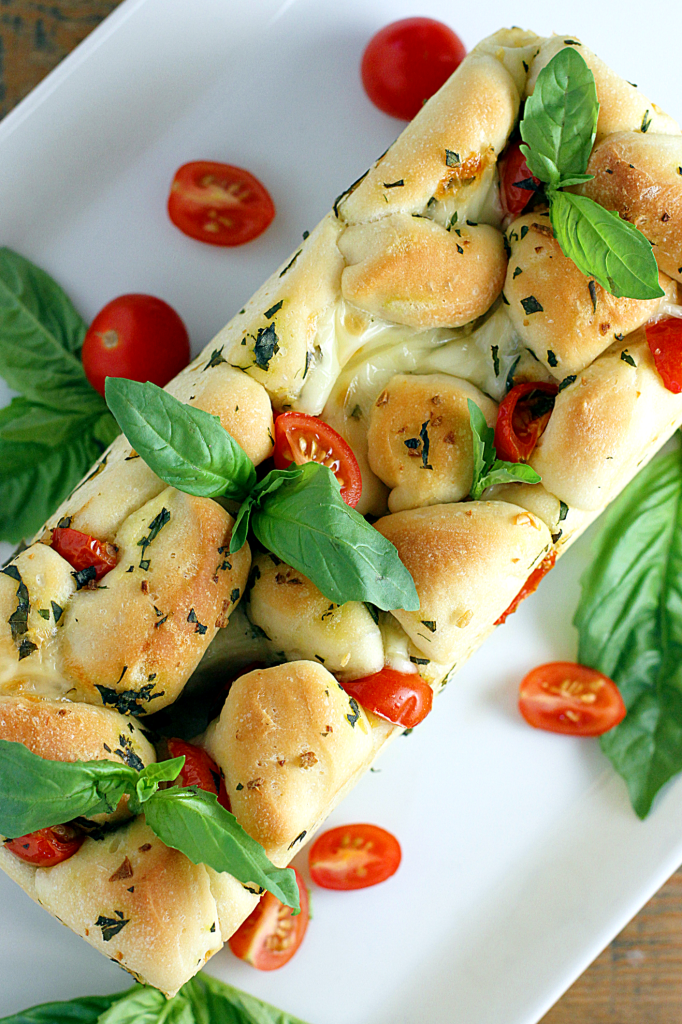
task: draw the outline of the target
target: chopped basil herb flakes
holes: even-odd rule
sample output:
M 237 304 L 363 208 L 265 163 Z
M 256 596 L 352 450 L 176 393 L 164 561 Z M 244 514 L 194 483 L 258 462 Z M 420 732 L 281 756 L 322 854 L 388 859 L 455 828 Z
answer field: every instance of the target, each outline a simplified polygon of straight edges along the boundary
M 427 665 L 431 663 L 429 659 L 412 656 L 410 656 L 410 662 L 419 665 Z
M 353 697 L 349 697 L 349 703 L 351 708 L 351 712 L 345 716 L 352 727 L 354 727 L 360 716 L 360 709 L 357 701 Z
M 567 387 L 574 383 L 577 378 L 577 375 L 569 375 L 563 379 L 559 385 L 559 392 L 563 391 Z
M 422 443 L 422 449 L 421 453 L 422 463 L 422 468 L 433 470 L 433 466 L 429 464 L 428 460 L 430 444 L 430 441 L 428 433 L 428 425 L 429 421 L 427 420 L 422 425 L 420 432 L 420 436 Z
M 647 109 L 644 114 L 641 125 L 641 132 L 646 133 L 651 125 L 652 119 L 650 115 L 650 111 Z
M 268 319 L 272 319 L 273 316 L 282 308 L 284 299 L 280 301 L 265 311 L 264 316 Z
M 520 301 L 525 313 L 529 315 L 539 312 L 544 312 L 543 307 L 537 299 L 532 295 L 520 300 Z
M 387 189 L 404 186 L 404 179 L 400 179 L 394 182 L 390 183 L 383 182 L 384 186 Z
M 556 367 L 558 365 L 558 361 L 555 353 L 551 350 L 547 350 L 547 360 L 548 364 L 552 367 Z
M 208 369 L 227 362 L 223 356 L 222 357 L 223 345 L 221 348 L 213 351 L 209 360 L 204 368 L 204 372 Z
M 560 501 L 559 523 L 565 520 L 568 514 L 569 508 L 567 504 L 564 501 Z
M 275 330 L 274 322 L 267 327 L 259 329 L 255 339 L 254 350 L 254 356 L 256 365 L 260 368 L 267 371 L 273 357 L 279 350 L 279 340 Z
M 149 534 L 138 541 L 138 545 L 142 548 L 141 554 L 140 567 L 147 571 L 150 563 L 144 556 L 147 548 L 156 538 L 163 527 L 170 521 L 171 515 L 169 510 L 163 507 L 161 512 L 148 524 Z
M 588 283 L 588 288 L 590 293 L 591 301 L 592 299 L 593 312 L 596 314 L 597 304 L 596 282 L 592 278 Z
M 524 239 L 529 230 L 529 226 L 524 224 L 521 228 L 520 235 L 520 239 Z
M 187 618 L 188 622 L 196 624 L 195 632 L 201 635 L 205 635 L 208 627 L 200 622 L 197 617 L 194 608 L 191 608 Z
M 517 266 L 514 271 L 513 274 L 513 280 L 523 272 L 521 267 Z
M 16 565 L 9 565 L 2 569 L 2 573 L 19 583 L 16 593 L 17 601 L 17 607 L 8 620 L 10 627 L 13 642 L 20 643 L 23 636 L 28 630 L 28 617 L 30 610 L 29 592 Z
M 431 632 L 435 632 L 437 628 L 436 620 L 421 620 L 422 624 Z
M 449 167 L 456 167 L 460 165 L 460 159 L 459 154 L 453 151 L 447 149 L 445 150 L 446 156 L 446 165 Z
M 500 372 L 499 347 L 498 345 L 491 345 L 491 351 L 493 364 L 495 376 L 498 377 Z
M 48 609 L 38 609 L 38 614 L 44 619 L 49 621 L 50 615 L 50 610 Z
M 101 927 L 103 940 L 107 942 L 117 935 L 125 926 L 130 920 L 123 918 L 122 912 L 114 911 L 120 917 L 116 918 L 110 918 L 100 915 L 95 922 L 95 926 Z
M 636 368 L 637 365 L 634 359 L 629 353 L 626 349 L 621 352 L 620 358 L 631 366 Z
M 126 715 L 139 716 L 147 710 L 144 706 L 144 702 L 148 702 L 164 695 L 164 691 L 154 693 L 154 683 L 147 683 L 139 690 L 128 690 L 119 692 L 112 688 L 95 684 L 95 688 L 99 691 L 103 705 L 113 707 L 122 714 Z
M 279 275 L 280 278 L 284 276 L 292 267 L 296 261 L 302 250 L 300 248 L 294 255 L 288 264 L 282 270 Z
M 75 581 L 77 590 L 80 590 L 88 586 L 88 584 L 95 581 L 97 576 L 97 570 L 95 566 L 88 566 L 71 574 Z

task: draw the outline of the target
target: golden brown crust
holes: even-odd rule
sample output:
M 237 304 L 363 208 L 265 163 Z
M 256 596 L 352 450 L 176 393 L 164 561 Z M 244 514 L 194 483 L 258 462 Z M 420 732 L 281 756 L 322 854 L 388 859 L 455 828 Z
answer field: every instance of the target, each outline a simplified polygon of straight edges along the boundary
M 396 609 L 393 613 L 418 648 L 437 661 L 447 663 L 459 662 L 464 653 L 470 651 L 507 607 L 550 547 L 551 539 L 548 529 L 541 520 L 518 506 L 497 501 L 475 501 L 433 506 L 396 513 L 378 521 L 375 527 L 397 547 L 401 559 L 413 576 L 420 600 L 420 609 L 414 613 Z
M 614 210 L 637 227 L 652 243 L 659 268 L 682 283 L 682 135 L 665 135 L 636 132 L 624 132 L 607 137 L 594 149 L 587 170 L 595 178 L 576 190 L 593 199 L 608 210 Z
M 266 633 L 276 651 L 282 651 L 288 661 L 308 660 L 320 662 L 331 672 L 347 678 L 357 678 L 377 672 L 384 666 L 384 654 L 381 633 L 364 603 L 351 601 L 340 605 L 330 602 L 308 578 L 270 554 L 262 554 L 254 560 L 251 576 L 252 583 L 249 593 L 249 619 Z
M 562 390 L 557 397 L 551 418 L 530 460 L 548 490 L 570 506 L 589 511 L 601 509 L 611 500 L 660 438 L 666 438 L 682 413 L 682 397 L 665 389 L 655 367 L 643 329 L 624 341 L 614 345 L 581 373 L 574 383 Z
M 428 505 L 459 501 L 466 497 L 471 488 L 473 471 L 473 447 L 468 405 L 469 400 L 478 405 L 491 428 L 495 424 L 497 405 L 468 381 L 445 374 L 419 375 L 398 374 L 390 380 L 372 407 L 368 436 L 369 463 L 374 473 L 392 489 L 387 503 L 391 512 Z
M 117 702 L 120 694 L 130 694 L 136 714 L 157 711 L 175 700 L 212 639 L 240 599 L 248 574 L 250 555 L 247 545 L 234 555 L 227 555 L 233 520 L 217 503 L 169 488 L 128 518 L 114 539 L 119 550 L 117 566 L 106 576 L 106 588 L 82 589 L 74 595 L 65 612 L 63 628 L 60 632 L 61 673 L 76 687 L 79 698 L 97 704 Z M 151 525 L 165 513 L 169 519 L 144 550 L 140 542 L 151 534 Z
M 342 291 L 344 298 L 365 310 L 387 320 L 420 329 L 435 327 L 460 327 L 485 313 L 502 291 L 507 264 L 502 234 L 490 225 L 463 225 L 450 231 L 432 221 L 403 214 L 396 214 L 375 222 L 349 227 L 341 236 L 338 244 L 347 264 L 342 275 Z
M 593 280 L 583 274 L 570 259 L 564 256 L 553 234 L 548 214 L 531 212 L 513 222 L 507 233 L 511 248 L 505 288 L 509 317 L 523 341 L 551 373 L 560 380 L 583 369 L 611 344 L 617 336 L 626 336 L 657 314 L 664 299 L 640 300 L 614 297 Z M 664 275 L 660 275 L 660 282 L 669 298 L 674 284 Z
M 373 741 L 365 712 L 350 700 L 332 675 L 316 662 L 299 661 L 250 672 L 233 682 L 219 719 L 210 729 L 204 745 L 223 770 L 232 807 L 241 825 L 259 842 L 275 863 L 287 863 L 311 825 L 333 802 L 336 794 L 371 753 Z

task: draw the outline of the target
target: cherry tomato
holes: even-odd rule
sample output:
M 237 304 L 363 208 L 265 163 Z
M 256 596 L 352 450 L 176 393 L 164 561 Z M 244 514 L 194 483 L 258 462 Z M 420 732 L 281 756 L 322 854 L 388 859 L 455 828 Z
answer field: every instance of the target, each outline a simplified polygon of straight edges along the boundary
M 410 120 L 417 114 L 423 105 L 446 81 L 457 68 L 466 54 L 466 49 L 457 35 L 445 24 L 427 17 L 413 17 L 394 22 L 384 27 L 371 39 L 364 52 L 361 64 L 361 75 L 365 90 L 371 101 L 382 111 L 397 118 Z
M 298 886 L 301 912 L 294 916 L 291 908 L 283 904 L 271 892 L 265 892 L 258 905 L 228 941 L 233 954 L 260 970 L 268 971 L 280 968 L 292 958 L 302 943 L 309 922 L 309 900 L 307 887 L 298 871 L 294 869 Z
M 185 763 L 178 777 L 173 784 L 184 787 L 189 786 L 196 786 L 206 791 L 217 795 L 219 804 L 227 810 L 231 811 L 229 796 L 226 790 L 225 782 L 217 765 L 204 749 L 177 738 L 167 740 L 169 758 L 185 756 Z
M 285 469 L 293 462 L 298 465 L 313 461 L 323 464 L 333 471 L 341 487 L 341 495 L 348 506 L 355 507 L 360 498 L 362 490 L 362 476 L 356 459 L 350 446 L 334 429 L 320 419 L 303 413 L 293 411 L 280 414 L 275 421 L 275 439 L 274 462 L 277 469 Z
M 22 860 L 36 867 L 51 867 L 68 859 L 76 853 L 84 841 L 85 835 L 72 826 L 68 824 L 42 829 L 21 837 L 5 841 L 4 846 L 12 853 Z
M 113 545 L 76 530 L 66 527 L 56 527 L 52 533 L 51 545 L 77 572 L 90 567 L 94 567 L 96 571 L 94 579 L 98 581 L 117 565 L 117 550 Z
M 364 708 L 394 724 L 409 728 L 413 728 L 425 719 L 432 707 L 433 692 L 430 686 L 416 673 L 402 673 L 385 666 L 381 671 L 373 675 L 343 683 L 343 689 Z
M 523 717 L 531 726 L 549 731 L 580 736 L 599 736 L 616 725 L 626 716 L 626 708 L 619 691 L 614 682 L 594 669 L 570 662 L 555 662 L 542 665 L 534 669 L 522 680 L 519 691 L 519 709 Z
M 519 592 L 501 616 L 496 620 L 495 625 L 499 625 L 504 623 L 507 617 L 515 612 L 522 601 L 536 591 L 541 581 L 548 572 L 553 568 L 556 561 L 556 551 L 552 550 L 543 560 L 537 568 L 532 572 Z
M 676 394 L 682 392 L 682 318 L 669 317 L 646 326 L 646 337 L 655 362 L 656 368 L 667 390 Z
M 547 382 L 529 382 L 520 384 L 512 388 L 502 401 L 498 409 L 494 440 L 498 458 L 511 462 L 527 461 L 532 453 L 550 418 L 554 405 L 554 399 L 558 392 L 558 385 Z
M 507 152 L 500 161 L 499 173 L 500 179 L 500 198 L 504 213 L 516 217 L 520 215 L 528 204 L 535 190 L 542 187 L 541 182 L 531 174 L 524 156 L 521 151 L 519 142 L 515 142 L 508 148 Z
M 372 886 L 386 880 L 396 872 L 401 862 L 401 849 L 397 839 L 389 832 L 377 826 L 369 824 L 351 824 L 326 831 L 315 840 L 309 851 L 309 866 L 313 881 L 323 888 L 339 890 L 353 890 Z
M 169 218 L 178 229 L 193 239 L 213 245 L 232 247 L 244 244 L 254 239 L 264 232 L 275 216 L 275 206 L 269 193 L 257 178 L 244 169 L 226 164 L 212 161 L 195 161 L 183 165 L 175 173 L 168 201 Z
M 162 300 L 149 295 L 139 294 L 126 294 L 112 300 L 98 313 L 87 331 L 82 351 L 83 366 L 87 379 L 98 392 L 103 395 L 106 376 L 122 377 L 141 382 L 149 381 L 162 387 L 186 366 L 190 358 L 189 337 L 184 323 L 172 307 Z

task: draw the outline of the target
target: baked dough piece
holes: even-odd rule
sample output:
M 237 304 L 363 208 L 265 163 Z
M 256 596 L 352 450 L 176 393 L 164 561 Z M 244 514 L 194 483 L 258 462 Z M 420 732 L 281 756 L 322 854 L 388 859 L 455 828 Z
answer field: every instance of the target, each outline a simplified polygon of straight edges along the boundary
M 682 283 L 682 135 L 656 135 L 638 132 L 623 132 L 606 137 L 593 151 L 586 171 L 595 177 L 577 190 L 610 210 L 614 210 L 637 227 L 653 245 L 658 265 L 666 274 Z
M 578 375 L 574 383 L 562 390 L 557 397 L 551 418 L 529 462 L 542 477 L 544 486 L 561 500 L 579 509 L 593 511 L 603 508 L 630 478 L 638 466 L 658 444 L 667 438 L 682 415 L 682 395 L 673 394 L 665 388 L 656 370 L 644 329 L 616 344 Z
M 270 554 L 262 554 L 254 562 L 250 578 L 253 582 L 249 594 L 249 619 L 267 634 L 275 651 L 282 651 L 287 661 L 314 660 L 325 666 L 327 670 L 344 678 L 358 678 L 378 672 L 385 665 L 381 631 L 364 603 L 351 601 L 341 605 L 331 603 L 308 578 Z
M 374 473 L 392 489 L 387 503 L 391 512 L 428 505 L 462 500 L 470 492 L 473 473 L 473 447 L 468 406 L 469 399 L 479 406 L 489 426 L 494 427 L 497 410 L 496 404 L 468 381 L 443 374 L 426 375 L 397 375 L 390 380 L 372 407 L 368 436 L 369 462 Z
M 324 818 L 338 793 L 366 762 L 373 749 L 372 729 L 365 712 L 344 691 L 330 672 L 313 661 L 298 661 L 247 673 L 233 683 L 218 721 L 212 725 L 204 743 L 207 750 L 222 769 L 234 814 L 252 837 L 262 844 L 273 862 L 286 865 L 306 835 Z
M 392 613 L 420 651 L 440 662 L 459 664 L 483 638 L 521 589 L 530 574 L 548 552 L 552 541 L 549 531 L 540 519 L 520 507 L 498 501 L 474 501 L 455 504 L 439 505 L 395 513 L 378 521 L 375 527 L 396 546 L 402 560 L 413 576 L 420 600 L 420 609 L 415 612 L 396 610 Z
M 501 292 L 507 264 L 502 233 L 490 226 L 464 223 L 451 231 L 425 218 L 396 214 L 374 222 L 349 227 L 339 238 L 339 248 L 346 261 L 342 276 L 342 295 L 365 310 L 390 321 L 421 329 L 432 327 L 459 327 L 477 318 L 487 311 Z
M 659 278 L 666 295 L 662 299 L 642 300 L 614 297 L 593 280 L 587 277 L 564 255 L 554 237 L 548 214 L 530 212 L 510 224 L 507 234 L 511 250 L 505 285 L 505 297 L 509 303 L 508 312 L 514 326 L 524 343 L 554 376 L 560 380 L 585 368 L 618 337 L 626 336 L 656 315 L 664 302 L 674 300 L 675 283 L 663 274 Z

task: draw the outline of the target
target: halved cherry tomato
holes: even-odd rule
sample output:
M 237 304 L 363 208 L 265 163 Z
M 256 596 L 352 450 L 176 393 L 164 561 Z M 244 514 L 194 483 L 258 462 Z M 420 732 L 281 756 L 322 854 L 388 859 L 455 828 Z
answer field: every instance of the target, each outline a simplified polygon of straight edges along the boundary
M 264 232 L 275 216 L 275 206 L 268 192 L 258 179 L 242 168 L 213 161 L 195 161 L 183 165 L 176 171 L 171 187 L 168 203 L 169 216 L 174 225 L 191 238 L 213 245 L 230 247 L 242 245 L 254 239 Z
M 117 565 L 117 549 L 109 543 L 101 541 L 91 536 L 68 527 L 56 527 L 52 533 L 51 545 L 77 572 L 90 567 L 95 567 L 95 575 L 94 579 L 98 581 Z
M 537 568 L 532 572 L 519 592 L 499 618 L 496 620 L 495 625 L 499 625 L 504 623 L 507 617 L 515 612 L 522 601 L 536 591 L 542 579 L 554 566 L 557 555 L 556 550 L 552 550 L 543 560 Z
M 82 351 L 83 367 L 87 378 L 93 387 L 103 396 L 106 376 L 121 377 L 142 382 L 149 381 L 162 387 L 188 364 L 190 357 L 190 345 L 187 330 L 181 318 L 169 304 L 153 296 L 142 294 L 126 294 L 113 299 L 96 315 L 86 334 Z
M 294 916 L 291 908 L 283 904 L 271 892 L 265 892 L 258 905 L 229 940 L 230 948 L 235 955 L 260 970 L 268 971 L 280 968 L 292 958 L 302 943 L 309 922 L 309 900 L 307 887 L 298 871 L 294 869 L 298 886 L 300 902 L 300 914 Z
M 185 763 L 178 777 L 173 784 L 184 787 L 191 786 L 196 786 L 206 791 L 217 795 L 219 804 L 231 812 L 231 806 L 224 779 L 217 765 L 204 749 L 177 738 L 167 740 L 169 758 L 185 756 Z
M 277 469 L 287 468 L 292 462 L 299 465 L 312 461 L 320 463 L 332 470 L 340 484 L 342 498 L 351 508 L 358 504 L 362 491 L 362 476 L 356 459 L 350 446 L 335 430 L 319 418 L 295 411 L 280 414 L 275 421 L 275 439 L 274 462 Z
M 361 65 L 362 81 L 368 96 L 379 109 L 393 117 L 410 120 L 417 114 L 423 105 L 445 82 L 460 64 L 466 54 L 466 49 L 457 35 L 446 25 L 431 18 L 413 17 L 394 22 L 384 27 L 371 39 L 364 52 Z
M 85 835 L 73 826 L 66 824 L 42 829 L 21 837 L 9 840 L 5 840 L 4 845 L 9 851 L 22 860 L 37 867 L 51 867 L 68 859 L 76 853 L 85 840 Z
M 619 691 L 614 682 L 594 669 L 570 662 L 555 662 L 542 665 L 534 669 L 522 680 L 519 691 L 519 709 L 523 717 L 531 726 L 549 731 L 580 736 L 599 736 L 616 725 L 626 716 L 626 708 Z
M 342 683 L 344 690 L 364 708 L 394 724 L 411 729 L 423 721 L 432 709 L 433 692 L 430 686 L 416 673 L 402 673 L 385 666 L 380 672 L 369 676 Z
M 682 319 L 674 317 L 669 317 L 646 326 L 646 335 L 648 344 L 654 358 L 656 368 L 667 390 L 676 394 L 682 392 Z
M 494 441 L 498 457 L 503 460 L 515 462 L 526 461 L 530 456 L 545 428 L 553 410 L 555 397 L 558 393 L 558 385 L 548 382 L 526 382 L 513 387 L 500 403 L 496 423 Z
M 401 862 L 401 849 L 397 839 L 389 832 L 375 825 L 362 823 L 342 826 L 325 832 L 314 841 L 309 852 L 309 864 L 312 880 L 323 888 L 338 890 L 353 890 L 372 886 L 386 880 L 396 872 Z
M 520 142 L 515 142 L 508 148 L 507 152 L 500 161 L 499 173 L 500 177 L 500 198 L 504 213 L 516 217 L 520 215 L 528 204 L 535 190 L 542 187 L 541 182 L 531 174 L 524 156 L 520 149 Z

